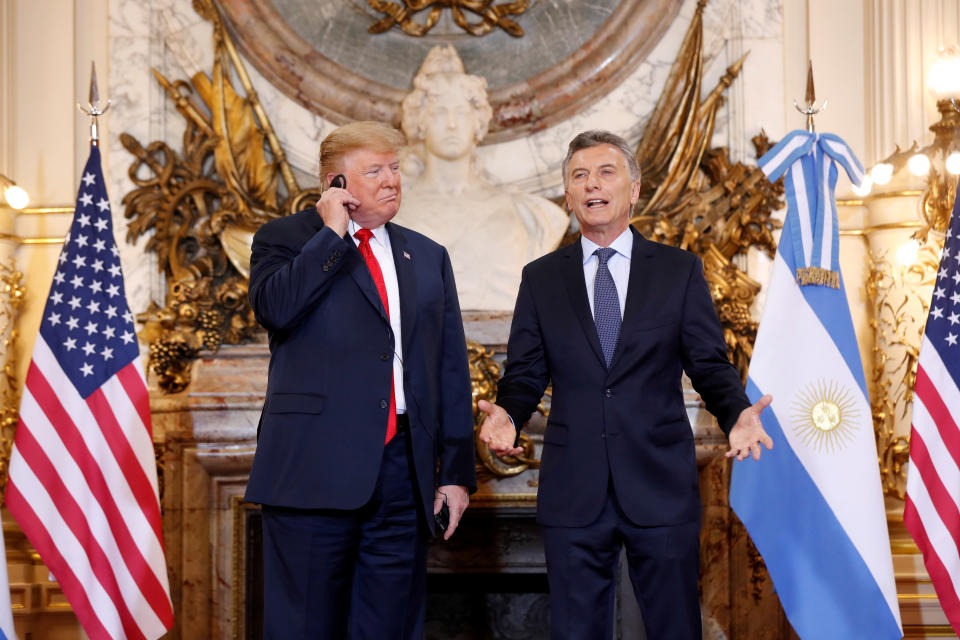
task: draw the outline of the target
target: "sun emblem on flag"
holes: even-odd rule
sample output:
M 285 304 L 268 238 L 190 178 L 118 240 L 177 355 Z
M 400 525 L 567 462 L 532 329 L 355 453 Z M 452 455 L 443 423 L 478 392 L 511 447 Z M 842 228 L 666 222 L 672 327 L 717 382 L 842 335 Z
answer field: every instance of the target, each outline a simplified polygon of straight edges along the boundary
M 854 439 L 859 412 L 852 394 L 843 386 L 835 381 L 819 380 L 809 384 L 799 392 L 792 405 L 792 424 L 794 431 L 805 445 L 813 447 L 821 451 L 839 451 Z

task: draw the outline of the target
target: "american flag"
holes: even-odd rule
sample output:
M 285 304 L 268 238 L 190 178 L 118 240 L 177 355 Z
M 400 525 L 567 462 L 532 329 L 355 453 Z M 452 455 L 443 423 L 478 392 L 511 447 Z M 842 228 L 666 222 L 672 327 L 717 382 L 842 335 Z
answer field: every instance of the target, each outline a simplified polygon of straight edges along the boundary
M 127 638 L 156 639 L 172 626 L 173 617 L 163 547 L 148 393 L 131 314 L 126 299 L 98 147 L 93 146 L 80 185 L 73 222 L 61 252 L 28 371 L 11 460 L 6 504 L 62 589 L 88 636 L 93 640 Z
M 922 552 L 925 565 L 947 618 L 954 630 L 960 632 L 960 510 L 960 431 L 957 424 L 960 414 L 960 274 L 960 198 L 955 203 L 948 228 L 919 357 L 914 396 L 904 523 Z

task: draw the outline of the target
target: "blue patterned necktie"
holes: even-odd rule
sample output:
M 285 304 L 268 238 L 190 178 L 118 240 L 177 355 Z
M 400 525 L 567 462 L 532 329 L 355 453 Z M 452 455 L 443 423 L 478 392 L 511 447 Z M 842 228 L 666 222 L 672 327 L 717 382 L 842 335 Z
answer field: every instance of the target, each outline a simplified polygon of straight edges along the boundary
M 618 339 L 621 325 L 621 314 L 616 286 L 607 264 L 609 259 L 615 253 L 615 249 L 609 248 L 599 248 L 593 252 L 598 257 L 598 265 L 594 285 L 594 319 L 599 339 L 607 366 L 609 368 Z

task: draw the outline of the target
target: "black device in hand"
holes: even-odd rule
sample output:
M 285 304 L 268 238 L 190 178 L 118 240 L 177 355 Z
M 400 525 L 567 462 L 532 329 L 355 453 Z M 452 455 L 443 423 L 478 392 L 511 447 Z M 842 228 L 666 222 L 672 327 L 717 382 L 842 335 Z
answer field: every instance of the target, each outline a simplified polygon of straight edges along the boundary
M 339 188 L 346 189 L 346 177 L 342 174 L 337 174 L 332 180 L 330 184 L 330 188 Z
M 443 503 L 440 510 L 435 515 L 435 520 L 438 531 L 441 534 L 445 533 L 449 525 L 450 512 L 447 503 L 446 495 L 441 493 L 443 497 Z

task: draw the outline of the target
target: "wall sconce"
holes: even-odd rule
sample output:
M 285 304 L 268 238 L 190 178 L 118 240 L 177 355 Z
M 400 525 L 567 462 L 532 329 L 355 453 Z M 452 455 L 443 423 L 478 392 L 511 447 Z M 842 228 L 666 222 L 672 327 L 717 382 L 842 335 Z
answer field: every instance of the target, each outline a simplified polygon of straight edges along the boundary
M 3 199 L 7 205 L 14 209 L 20 210 L 25 208 L 29 203 L 29 196 L 26 190 L 19 186 L 5 175 L 0 174 L 0 193 L 2 193 Z
M 913 236 L 923 242 L 930 230 L 945 232 L 953 205 L 957 181 L 960 174 L 960 80 L 960 47 L 953 45 L 940 50 L 938 58 L 931 67 L 927 76 L 927 86 L 937 99 L 937 108 L 940 114 L 940 120 L 929 127 L 934 134 L 934 142 L 921 149 L 916 141 L 908 149 L 902 150 L 898 146 L 893 153 L 873 166 L 863 184 L 853 190 L 857 195 L 863 197 L 868 195 L 873 185 L 883 185 L 889 183 L 894 175 L 905 168 L 916 177 L 926 177 L 927 181 L 921 205 L 924 227 Z

